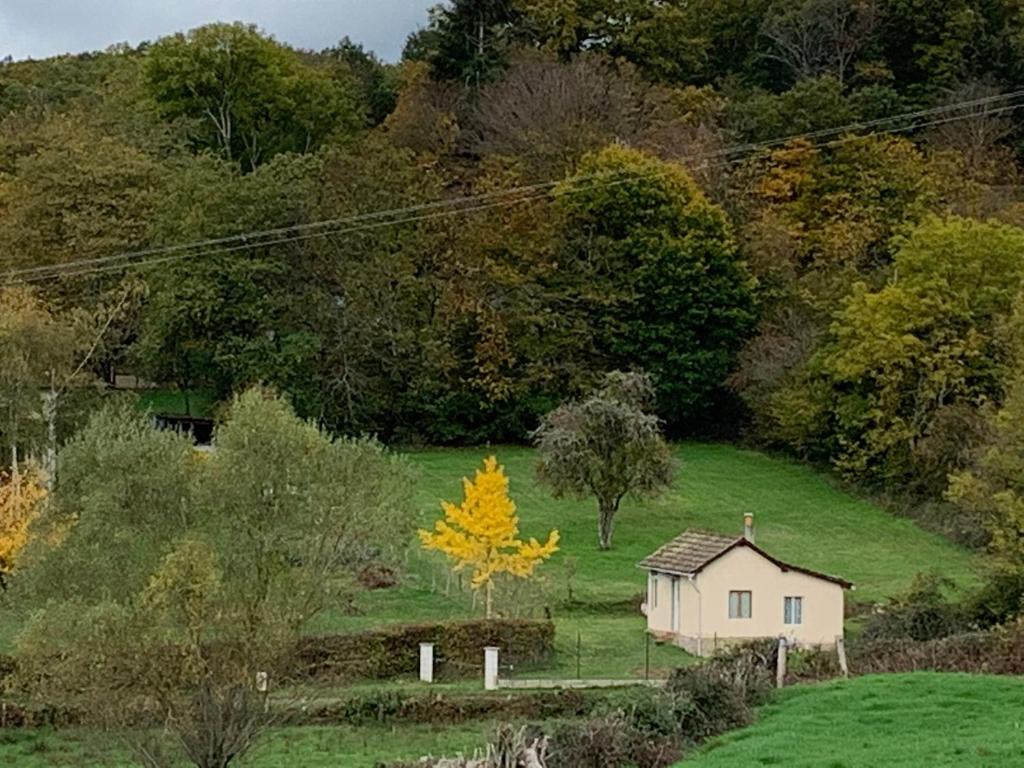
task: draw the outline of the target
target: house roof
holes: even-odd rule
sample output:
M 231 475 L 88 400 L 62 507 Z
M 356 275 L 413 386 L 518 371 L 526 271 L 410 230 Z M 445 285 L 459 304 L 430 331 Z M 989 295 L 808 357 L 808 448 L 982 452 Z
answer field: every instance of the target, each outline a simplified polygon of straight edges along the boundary
M 728 552 L 739 547 L 748 547 L 784 571 L 796 572 L 835 583 L 847 589 L 852 589 L 854 585 L 850 582 L 843 579 L 784 562 L 770 555 L 744 537 L 732 537 L 696 530 L 688 530 L 657 550 L 638 564 L 643 569 L 691 576 L 695 575 Z

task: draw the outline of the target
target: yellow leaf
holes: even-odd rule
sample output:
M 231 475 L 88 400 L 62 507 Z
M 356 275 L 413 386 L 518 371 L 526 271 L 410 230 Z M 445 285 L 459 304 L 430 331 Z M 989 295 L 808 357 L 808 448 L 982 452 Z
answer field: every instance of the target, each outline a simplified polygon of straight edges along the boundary
M 543 545 L 532 537 L 527 543 L 520 540 L 516 507 L 508 493 L 509 479 L 493 455 L 485 459 L 483 469 L 477 470 L 473 479 L 463 478 L 463 500 L 459 505 L 445 501 L 440 504 L 444 517 L 436 522 L 433 531 L 419 530 L 419 537 L 424 548 L 440 552 L 449 557 L 455 570 L 472 568 L 471 585 L 476 588 L 489 584 L 496 574 L 505 573 L 522 578 L 530 577 L 539 563 L 551 557 L 558 549 L 559 533 L 553 530 Z

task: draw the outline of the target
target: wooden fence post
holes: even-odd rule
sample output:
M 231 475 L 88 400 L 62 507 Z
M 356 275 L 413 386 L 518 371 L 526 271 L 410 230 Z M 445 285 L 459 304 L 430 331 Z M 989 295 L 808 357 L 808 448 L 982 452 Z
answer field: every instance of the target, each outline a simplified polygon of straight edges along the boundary
M 777 688 L 783 688 L 785 683 L 786 670 L 787 666 L 787 643 L 786 638 L 780 635 L 778 645 L 776 679 Z
M 844 677 L 849 677 L 849 672 L 845 647 L 844 637 L 840 635 L 836 637 L 836 649 L 839 666 Z

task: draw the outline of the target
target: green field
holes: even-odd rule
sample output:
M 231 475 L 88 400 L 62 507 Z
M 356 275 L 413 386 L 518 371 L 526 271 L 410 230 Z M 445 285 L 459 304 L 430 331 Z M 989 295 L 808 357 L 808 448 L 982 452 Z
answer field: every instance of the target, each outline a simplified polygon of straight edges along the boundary
M 916 574 L 941 567 L 944 575 L 964 585 L 975 583 L 973 556 L 938 536 L 837 488 L 829 477 L 797 463 L 721 444 L 685 444 L 677 448 L 681 467 L 674 489 L 658 500 L 645 503 L 625 502 L 617 520 L 614 550 L 601 553 L 597 548 L 595 502 L 553 499 L 533 481 L 533 451 L 519 447 L 419 451 L 409 454 L 421 473 L 418 495 L 421 523 L 428 527 L 438 515 L 440 499 L 459 500 L 461 476 L 470 475 L 490 450 L 495 453 L 511 477 L 511 493 L 518 506 L 523 534 L 541 537 L 553 526 L 562 532 L 561 551 L 542 569 L 558 632 L 559 662 L 549 675 L 574 674 L 577 631 L 581 642 L 581 673 L 585 676 L 629 676 L 645 668 L 644 619 L 626 603 L 645 590 L 646 579 L 635 563 L 686 528 L 693 527 L 740 535 L 743 511 L 755 512 L 758 543 L 780 558 L 852 580 L 857 586 L 847 599 L 866 602 L 878 601 L 906 589 Z M 365 594 L 360 600 L 361 615 L 329 614 L 321 618 L 317 630 L 346 630 L 394 622 L 470 616 L 472 597 L 453 586 L 446 596 L 443 565 L 414 548 L 409 559 L 410 576 L 402 588 Z M 689 660 L 683 652 L 671 647 L 652 647 L 651 667 L 662 671 Z M 569 565 L 574 563 L 573 604 L 569 605 Z
M 701 752 L 680 764 L 680 768 L 740 768 L 775 765 L 791 768 L 943 768 L 986 768 L 1024 766 L 1024 686 L 1019 679 L 932 673 L 872 676 L 811 686 L 800 686 L 781 692 L 772 704 L 762 708 L 756 725 L 726 735 L 706 745 Z
M 387 727 L 294 727 L 270 732 L 257 746 L 246 761 L 248 768 L 372 768 L 380 760 L 414 759 L 427 754 L 440 755 L 470 754 L 484 745 L 495 723 L 478 722 L 459 726 L 440 727 L 404 725 L 399 729 Z M 98 766 L 113 768 L 129 768 L 137 765 L 126 742 L 116 734 L 69 729 L 60 732 L 0 730 L 0 765 L 21 768 L 44 768 Z
M 944 575 L 966 586 L 976 582 L 974 557 L 950 543 L 837 488 L 827 476 L 793 462 L 726 445 L 686 444 L 677 448 L 682 465 L 676 486 L 660 500 L 647 503 L 626 502 L 619 515 L 613 551 L 598 551 L 594 502 L 553 499 L 533 482 L 533 452 L 516 446 L 493 449 L 508 470 L 524 536 L 541 536 L 554 526 L 562 533 L 562 551 L 542 567 L 543 591 L 509 606 L 539 616 L 547 605 L 557 624 L 556 664 L 542 670 L 513 670 L 532 676 L 575 676 L 577 637 L 580 643 L 579 673 L 586 677 L 625 677 L 643 674 L 648 655 L 653 676 L 694 660 L 676 647 L 647 645 L 644 621 L 633 603 L 647 581 L 635 562 L 689 526 L 739 535 L 745 510 L 756 514 L 758 543 L 782 558 L 850 579 L 858 585 L 850 600 L 877 601 L 906 589 L 917 573 L 941 567 Z M 491 723 L 472 723 L 447 729 L 413 726 L 389 728 L 292 728 L 273 733 L 254 758 L 255 766 L 372 766 L 375 758 L 395 758 L 466 751 L 483 744 Z M 391 623 L 467 617 L 483 612 L 468 590 L 447 582 L 445 564 L 413 546 L 407 559 L 407 574 L 401 587 L 360 594 L 356 611 L 331 611 L 321 617 L 313 632 L 349 631 Z M 22 767 L 126 764 L 127 754 L 114 736 L 71 729 L 63 732 L 0 732 L 0 764 Z M 440 499 L 460 499 L 460 478 L 473 472 L 490 449 L 422 450 L 408 454 L 420 472 L 417 501 L 421 525 L 428 526 L 438 517 Z M 793 690 L 765 710 L 763 723 L 701 756 L 702 761 L 725 759 L 759 728 L 765 728 L 789 706 L 800 707 L 802 690 Z M 860 681 L 813 689 L 831 705 L 807 704 L 807 716 L 834 717 L 845 691 L 859 692 Z M 868 690 L 859 718 L 870 725 L 875 710 L 894 718 L 908 704 Z M 20 617 L 0 611 L 0 649 L 16 634 Z M 935 692 L 935 718 L 957 692 Z M 468 690 L 480 685 L 479 681 L 463 681 L 449 687 Z M 772 764 L 774 752 L 767 751 L 768 762 L 734 762 L 721 765 Z M 415 684 L 392 680 L 387 687 Z

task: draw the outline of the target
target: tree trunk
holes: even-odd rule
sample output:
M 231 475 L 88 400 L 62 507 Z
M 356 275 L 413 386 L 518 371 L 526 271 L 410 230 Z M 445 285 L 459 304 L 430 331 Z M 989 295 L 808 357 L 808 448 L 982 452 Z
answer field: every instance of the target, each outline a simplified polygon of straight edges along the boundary
M 612 545 L 612 541 L 614 525 L 614 516 L 617 510 L 618 505 L 616 501 L 610 500 L 599 500 L 599 546 L 601 550 L 609 550 Z
M 47 439 L 43 462 L 45 475 L 44 481 L 47 491 L 52 491 L 55 485 L 57 470 L 57 435 L 56 426 L 57 404 L 58 395 L 55 384 L 55 379 L 51 373 L 51 386 L 49 392 L 43 394 L 43 414 L 47 429 Z
M 493 618 L 493 581 L 489 579 L 486 584 L 486 593 L 485 616 L 488 620 Z

